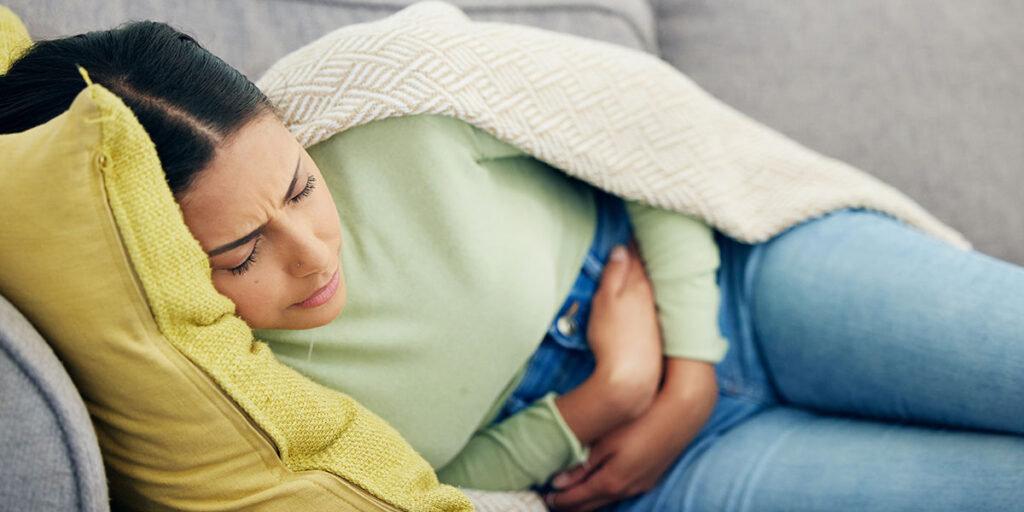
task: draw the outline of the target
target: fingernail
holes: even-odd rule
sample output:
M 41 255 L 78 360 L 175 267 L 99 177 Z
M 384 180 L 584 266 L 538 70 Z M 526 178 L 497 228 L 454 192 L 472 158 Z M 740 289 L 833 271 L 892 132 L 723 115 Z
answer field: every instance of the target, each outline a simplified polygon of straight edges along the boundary
M 554 478 L 551 482 L 552 486 L 556 488 L 560 488 L 564 486 L 569 483 L 570 477 L 566 474 L 562 473 L 554 477 Z
M 623 261 L 627 259 L 628 254 L 625 248 L 621 245 L 618 245 L 613 248 L 610 255 L 610 259 L 613 261 Z

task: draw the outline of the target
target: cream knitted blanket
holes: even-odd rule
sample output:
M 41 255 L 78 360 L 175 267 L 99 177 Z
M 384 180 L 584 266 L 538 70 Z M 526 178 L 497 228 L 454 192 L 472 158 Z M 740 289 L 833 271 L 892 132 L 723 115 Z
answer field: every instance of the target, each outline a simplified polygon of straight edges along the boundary
M 386 117 L 419 114 L 443 114 L 464 120 L 564 171 L 616 195 L 695 216 L 740 241 L 764 241 L 795 224 L 842 207 L 863 207 L 887 213 L 957 246 L 970 247 L 968 241 L 897 190 L 848 165 L 813 152 L 741 114 L 706 93 L 685 76 L 654 56 L 606 43 L 515 25 L 473 22 L 455 7 L 439 2 L 420 2 L 378 22 L 343 27 L 279 60 L 258 82 L 301 143 L 307 147 L 346 129 Z

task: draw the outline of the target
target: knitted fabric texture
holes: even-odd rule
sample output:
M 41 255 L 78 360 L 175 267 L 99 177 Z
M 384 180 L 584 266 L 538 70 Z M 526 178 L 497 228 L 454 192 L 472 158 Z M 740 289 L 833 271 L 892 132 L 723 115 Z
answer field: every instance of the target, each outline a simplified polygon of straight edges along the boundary
M 405 510 L 471 510 L 471 502 L 452 487 L 438 485 L 434 472 L 390 426 L 347 396 L 316 384 L 276 360 L 266 345 L 253 339 L 249 327 L 235 315 L 233 303 L 213 289 L 207 257 L 186 227 L 164 177 L 155 148 L 129 109 L 103 86 L 91 84 L 87 87 L 101 111 L 102 143 L 102 172 L 109 203 L 130 258 L 145 292 L 154 318 L 165 338 L 207 373 L 273 440 L 286 466 L 293 471 L 324 470 L 346 479 L 388 503 Z
M 601 42 L 515 25 L 471 22 L 458 8 L 439 2 L 421 2 L 379 22 L 343 27 L 279 60 L 257 83 L 279 109 L 287 126 L 306 147 L 348 128 L 391 116 L 438 113 L 462 119 L 574 176 L 617 195 L 697 217 L 739 241 L 761 242 L 800 222 L 843 207 L 862 207 L 887 213 L 959 247 L 970 247 L 965 239 L 894 188 L 850 166 L 808 150 L 719 102 L 669 65 L 651 55 Z
M 8 8 L 0 5 L 0 74 L 5 74 L 12 64 L 20 55 L 24 50 L 31 46 L 32 42 L 27 30 L 16 15 Z
M 465 494 L 474 502 L 476 512 L 546 512 L 548 509 L 539 495 L 529 491 L 501 493 L 470 490 L 465 490 Z

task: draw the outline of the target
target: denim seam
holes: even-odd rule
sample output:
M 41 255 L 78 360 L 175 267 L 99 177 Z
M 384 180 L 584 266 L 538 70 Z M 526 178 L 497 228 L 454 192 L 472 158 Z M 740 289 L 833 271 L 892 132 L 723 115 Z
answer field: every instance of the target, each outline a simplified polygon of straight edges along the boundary
M 801 425 L 795 425 L 780 435 L 761 453 L 753 467 L 748 471 L 744 481 L 748 484 L 743 490 L 737 498 L 741 502 L 734 505 L 738 506 L 735 510 L 743 512 L 751 509 L 752 491 L 755 483 L 763 476 L 768 464 L 768 457 L 777 452 L 781 447 L 782 443 L 792 436 L 798 431 L 807 428 L 807 425 L 799 424 Z M 727 509 L 733 509 L 730 505 Z

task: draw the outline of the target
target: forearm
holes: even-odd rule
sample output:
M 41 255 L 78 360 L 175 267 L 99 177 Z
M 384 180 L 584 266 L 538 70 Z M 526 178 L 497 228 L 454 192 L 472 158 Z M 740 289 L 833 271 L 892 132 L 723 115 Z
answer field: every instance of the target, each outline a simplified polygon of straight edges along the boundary
M 676 435 L 664 437 L 674 439 L 680 449 L 688 444 L 706 423 L 717 401 L 718 389 L 713 365 L 704 361 L 667 357 L 665 364 L 665 375 L 662 387 L 650 408 L 645 418 L 658 428 L 676 431 Z
M 490 425 L 476 432 L 467 444 L 456 457 L 437 470 L 438 477 L 444 483 L 469 488 L 491 490 L 520 490 L 545 483 L 552 474 L 583 462 L 586 458 L 586 451 L 571 434 L 559 417 L 553 402 L 555 394 L 551 393 L 540 399 L 532 405 L 496 424 Z
M 718 318 L 720 295 L 716 280 L 720 259 L 713 231 L 707 224 L 685 215 L 628 200 L 626 204 L 632 221 L 658 307 L 658 319 L 662 334 L 663 350 L 666 356 L 716 362 L 725 355 L 727 344 L 719 333 Z
M 590 444 L 618 426 L 639 416 L 650 403 L 650 399 L 645 398 L 644 388 L 648 386 L 634 376 L 611 372 L 599 367 L 585 382 L 575 389 L 557 398 L 555 404 L 565 422 L 582 445 Z M 651 376 L 653 380 L 658 376 Z

